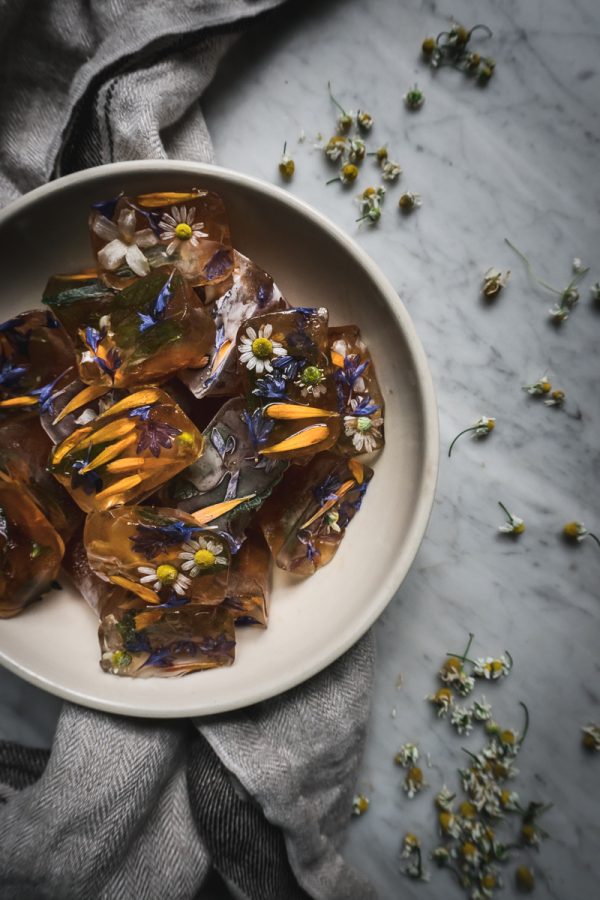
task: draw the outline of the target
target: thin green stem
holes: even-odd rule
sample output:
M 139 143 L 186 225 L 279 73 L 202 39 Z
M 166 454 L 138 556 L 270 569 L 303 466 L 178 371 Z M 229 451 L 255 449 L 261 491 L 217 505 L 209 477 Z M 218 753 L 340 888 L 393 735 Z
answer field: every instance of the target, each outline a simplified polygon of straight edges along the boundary
M 600 547 L 600 539 L 594 534 L 590 532 L 588 532 L 587 536 L 588 536 L 594 540 L 599 547 Z
M 505 514 L 510 524 L 511 522 L 511 525 L 513 521 L 513 517 L 504 504 L 500 501 L 498 501 L 498 504 Z
M 514 661 L 512 656 L 509 651 L 505 650 L 504 652 L 510 664 L 509 667 L 509 671 L 512 670 L 512 669 L 514 665 Z
M 520 701 L 519 702 L 524 711 L 525 716 L 525 720 L 522 735 L 519 741 L 519 748 L 521 747 L 526 737 L 529 727 L 530 719 L 528 709 L 524 702 Z
M 478 30 L 482 29 L 487 32 L 486 37 L 491 38 L 493 33 L 489 27 L 483 24 L 477 24 L 470 29 L 469 33 L 468 41 L 469 41 L 474 32 Z
M 417 870 L 419 880 L 422 876 L 422 856 L 420 848 L 418 846 L 413 849 L 417 857 Z
M 331 89 L 331 85 L 329 81 L 328 83 L 328 89 L 330 98 L 341 112 L 342 114 L 347 115 L 346 111 L 336 99 L 333 95 Z
M 460 437 L 466 433 L 471 432 L 477 430 L 478 426 L 471 426 L 459 432 L 450 444 L 448 452 L 448 457 L 450 457 L 454 446 L 456 442 Z
M 338 177 L 336 177 L 331 179 L 326 182 L 326 186 L 330 184 L 342 180 Z
M 463 662 L 466 660 L 467 656 L 474 638 L 474 633 L 469 633 L 469 638 L 466 649 L 465 650 L 461 657 L 460 657 Z
M 467 754 L 479 765 L 480 763 L 478 757 L 466 748 L 465 747 L 461 747 L 462 750 Z
M 287 145 L 287 141 L 284 142 L 283 150 L 283 154 L 285 157 Z
M 533 271 L 530 261 L 508 238 L 505 238 L 505 242 L 522 260 L 525 264 L 529 274 L 536 282 L 546 289 L 555 294 L 562 297 L 563 293 L 556 289 L 537 277 Z
M 470 658 L 465 655 L 461 656 L 455 653 L 447 652 L 445 655 L 449 657 L 454 657 L 459 659 L 464 662 L 467 662 L 473 665 L 477 665 L 476 661 Z

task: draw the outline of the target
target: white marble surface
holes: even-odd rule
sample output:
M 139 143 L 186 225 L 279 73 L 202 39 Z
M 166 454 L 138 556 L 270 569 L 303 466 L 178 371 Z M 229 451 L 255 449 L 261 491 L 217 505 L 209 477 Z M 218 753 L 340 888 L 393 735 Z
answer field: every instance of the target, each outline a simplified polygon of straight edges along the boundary
M 443 781 L 455 788 L 462 743 L 476 749 L 478 738 L 459 739 L 422 698 L 434 688 L 436 671 L 446 651 L 462 649 L 468 631 L 476 632 L 475 654 L 494 655 L 507 648 L 516 661 L 510 678 L 486 691 L 498 719 L 519 728 L 519 699 L 528 703 L 533 722 L 519 761 L 521 798 L 553 802 L 544 824 L 552 836 L 532 859 L 539 878 L 537 897 L 592 897 L 600 874 L 597 858 L 599 760 L 581 752 L 579 728 L 592 718 L 598 721 L 598 661 L 600 553 L 592 541 L 570 548 L 558 537 L 563 522 L 575 517 L 600 530 L 597 489 L 599 422 L 597 383 L 600 307 L 591 304 L 586 286 L 600 278 L 598 243 L 599 44 L 600 18 L 596 0 L 532 0 L 528 3 L 454 0 L 452 4 L 406 0 L 339 1 L 295 5 L 252 31 L 228 56 L 204 106 L 220 163 L 272 181 L 284 139 L 296 158 L 297 174 L 289 188 L 355 236 L 391 279 L 413 318 L 428 354 L 438 394 L 443 447 L 482 413 L 497 417 L 497 428 L 487 441 L 461 439 L 450 461 L 442 454 L 438 491 L 429 530 L 412 571 L 376 627 L 378 647 L 377 680 L 368 745 L 359 786 L 372 799 L 369 814 L 352 822 L 346 847 L 349 858 L 371 878 L 383 900 L 398 896 L 430 898 L 463 896 L 448 874 L 434 872 L 430 885 L 412 883 L 400 875 L 399 845 L 406 830 L 418 831 L 427 849 L 435 845 L 432 796 Z M 386 143 L 404 168 L 401 186 L 421 193 L 424 205 L 412 217 L 400 217 L 394 206 L 400 187 L 390 189 L 380 227 L 357 229 L 351 191 L 323 185 L 331 170 L 312 146 L 315 132 L 330 133 L 335 115 L 327 96 L 328 78 L 349 108 L 369 108 L 376 120 L 370 143 Z M 486 22 L 495 33 L 485 49 L 498 60 L 497 75 L 484 91 L 451 69 L 432 74 L 418 58 L 422 37 L 442 31 L 452 15 L 467 25 Z M 0 736 L 42 746 L 50 742 L 59 703 L 3 672 L 0 676 Z M 593 266 L 579 305 L 559 330 L 546 317 L 553 298 L 534 284 L 503 242 L 506 235 L 529 253 L 545 279 L 561 288 L 568 280 L 573 255 Z M 430 789 L 410 802 L 401 789 L 402 772 L 392 764 L 398 744 L 415 739 L 431 756 Z M 550 409 L 528 397 L 520 387 L 545 372 L 568 396 L 565 410 Z M 508 289 L 490 306 L 478 294 L 483 271 L 491 265 L 514 270 Z M 518 541 L 498 535 L 498 498 L 526 520 L 527 530 Z M 410 114 L 400 97 L 417 79 L 427 98 L 421 112 Z M 376 169 L 365 163 L 360 188 L 375 180 Z

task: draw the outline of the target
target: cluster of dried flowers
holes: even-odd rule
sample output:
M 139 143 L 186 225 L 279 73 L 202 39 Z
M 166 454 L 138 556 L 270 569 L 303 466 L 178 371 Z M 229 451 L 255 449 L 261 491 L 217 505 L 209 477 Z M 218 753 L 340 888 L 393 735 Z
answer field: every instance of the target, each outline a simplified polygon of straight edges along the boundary
M 478 84 L 483 85 L 488 83 L 495 71 L 495 60 L 490 57 L 483 57 L 469 47 L 472 36 L 479 32 L 488 38 L 492 36 L 492 32 L 487 26 L 480 24 L 476 25 L 469 29 L 453 21 L 448 31 L 443 31 L 436 37 L 431 36 L 424 39 L 421 46 L 422 54 L 432 68 L 436 69 L 447 66 L 460 70 L 467 76 L 475 78 Z
M 513 859 L 515 852 L 525 847 L 537 848 L 546 834 L 539 826 L 538 819 L 550 807 L 537 801 L 523 805 L 510 783 L 518 774 L 515 762 L 527 734 L 529 719 L 527 707 L 521 704 L 526 715 L 522 733 L 503 727 L 493 719 L 491 705 L 484 696 L 473 697 L 468 705 L 463 701 L 473 693 L 477 680 L 498 681 L 507 676 L 513 668 L 513 659 L 507 651 L 496 657 L 469 658 L 473 637 L 471 633 L 464 654 L 448 654 L 438 673 L 441 685 L 437 691 L 425 698 L 435 706 L 439 717 L 447 718 L 459 735 L 467 735 L 477 726 L 481 726 L 488 740 L 477 754 L 468 751 L 469 765 L 458 772 L 464 798 L 459 798 L 444 785 L 435 796 L 440 843 L 429 855 L 436 866 L 452 872 L 471 900 L 489 900 L 502 884 L 500 868 Z M 408 743 L 401 745 L 394 762 L 407 770 L 403 787 L 410 799 L 426 786 L 419 762 L 419 750 L 417 744 Z M 427 881 L 431 877 L 424 864 L 420 838 L 409 832 L 402 842 L 401 858 L 409 860 L 403 872 L 412 879 Z M 533 890 L 534 874 L 529 867 L 520 864 L 515 871 L 515 881 L 520 890 Z M 519 819 L 518 834 L 510 839 L 496 834 L 502 823 L 508 816 Z M 600 733 L 591 726 L 584 730 L 584 739 L 589 745 L 600 738 Z

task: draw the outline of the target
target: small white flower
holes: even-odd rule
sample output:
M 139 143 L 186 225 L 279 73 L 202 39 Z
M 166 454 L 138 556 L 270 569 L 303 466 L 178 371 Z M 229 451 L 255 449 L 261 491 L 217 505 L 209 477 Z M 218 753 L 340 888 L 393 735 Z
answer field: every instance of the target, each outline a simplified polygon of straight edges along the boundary
M 452 694 L 448 688 L 442 688 L 433 695 L 427 695 L 425 699 L 427 699 L 438 707 L 438 717 L 444 717 L 453 706 Z
M 572 268 L 574 273 L 579 274 L 583 269 L 581 258 L 575 257 L 572 262 Z
M 305 397 L 312 396 L 316 398 L 327 392 L 326 378 L 323 370 L 316 366 L 306 366 L 298 376 L 294 383 L 301 388 L 301 396 Z
M 503 533 L 518 535 L 524 532 L 525 528 L 525 524 L 523 519 L 510 513 L 506 507 L 499 500 L 499 505 L 507 517 L 507 522 L 498 527 L 498 530 Z
M 455 688 L 461 696 L 466 696 L 471 693 L 474 688 L 475 683 L 474 679 L 463 670 L 462 669 L 453 683 Z
M 348 155 L 351 162 L 360 162 L 364 159 L 366 152 L 366 146 L 364 141 L 359 138 L 351 138 L 349 144 Z
M 348 145 L 348 142 L 346 138 L 340 135 L 333 136 L 325 146 L 324 151 L 327 157 L 332 161 L 337 161 L 342 157 L 346 150 Z
M 421 791 L 426 785 L 423 776 L 422 770 L 418 767 L 414 766 L 409 769 L 407 773 L 403 784 L 403 788 L 406 792 L 409 799 L 413 799 L 415 795 Z
M 339 524 L 339 513 L 335 510 L 329 510 L 323 518 L 323 532 L 328 535 L 331 531 L 340 534 L 342 530 Z
M 544 375 L 537 381 L 531 384 L 524 385 L 523 388 L 527 393 L 533 396 L 538 396 L 546 394 L 550 392 L 552 385 L 548 378 Z
M 596 282 L 591 286 L 590 291 L 591 299 L 595 302 L 600 301 L 600 282 Z
M 490 431 L 494 429 L 496 421 L 494 417 L 481 416 L 476 422 L 474 426 L 474 434 L 477 436 L 483 436 L 489 434 Z
M 422 200 L 421 195 L 415 192 L 408 191 L 401 194 L 398 203 L 399 208 L 402 213 L 409 213 L 422 205 Z
M 407 91 L 403 96 L 403 100 L 405 104 L 409 109 L 414 110 L 421 108 L 425 100 L 424 95 L 415 83 L 413 88 Z
M 373 125 L 373 118 L 368 112 L 359 110 L 357 114 L 357 123 L 360 128 L 365 131 L 370 131 Z
M 582 741 L 586 749 L 595 751 L 596 752 L 600 751 L 600 726 L 593 724 L 591 724 L 581 729 L 583 736 Z
M 401 858 L 405 859 L 410 858 L 416 849 L 420 849 L 420 841 L 418 837 L 411 833 L 407 833 L 403 840 L 401 855 Z
M 352 442 L 357 451 L 370 453 L 378 447 L 382 438 L 381 429 L 383 422 L 383 417 L 374 414 L 370 416 L 361 415 L 357 416 L 350 415 L 344 416 L 344 429 L 346 437 L 352 437 Z M 350 406 L 354 410 L 361 404 L 361 398 L 350 399 Z
M 585 539 L 589 532 L 583 523 L 575 521 L 573 521 L 566 524 L 563 528 L 563 534 L 567 537 L 575 540 L 579 542 Z
M 564 391 L 560 390 L 554 390 L 547 399 L 544 400 L 544 404 L 548 406 L 555 407 L 561 407 L 565 405 L 566 395 Z
M 468 735 L 472 730 L 472 711 L 468 708 L 455 705 L 452 711 L 450 721 L 460 735 Z
M 451 859 L 450 854 L 447 848 L 443 846 L 439 846 L 432 851 L 431 855 L 431 859 L 440 867 L 442 867 L 449 863 L 450 859 Z
M 184 595 L 192 583 L 190 579 L 178 571 L 176 567 L 170 564 L 163 564 L 156 567 L 144 566 L 138 567 L 138 571 L 142 577 L 140 577 L 140 583 L 146 585 L 150 585 L 154 591 L 158 592 L 164 587 L 172 588 L 178 595 Z
M 436 805 L 442 810 L 449 811 L 451 808 L 452 803 L 456 795 L 450 792 L 446 785 L 444 784 L 438 793 L 435 798 Z
M 500 271 L 494 268 L 490 268 L 484 273 L 484 277 L 482 291 L 483 295 L 489 298 L 496 297 L 506 285 L 511 273 L 508 271 L 503 275 Z
M 208 237 L 208 233 L 202 230 L 204 226 L 203 222 L 194 223 L 196 210 L 192 207 L 188 210 L 186 206 L 171 206 L 171 214 L 164 213 L 159 223 L 160 237 L 161 241 L 168 244 L 166 251 L 167 255 L 173 255 L 181 245 L 189 241 L 191 246 L 198 246 L 200 238 Z
M 486 698 L 483 695 L 479 698 L 474 700 L 473 706 L 472 708 L 473 718 L 478 721 L 487 721 L 491 719 L 491 714 L 492 710 L 490 704 L 486 702 Z
M 355 816 L 361 816 L 365 814 L 368 810 L 370 805 L 369 800 L 364 794 L 358 794 L 353 797 L 352 808 L 352 814 Z
M 563 304 L 567 306 L 570 310 L 579 301 L 580 297 L 579 291 L 573 286 L 568 286 L 564 291 L 561 298 Z
M 116 271 L 124 261 L 135 274 L 141 277 L 149 274 L 151 266 L 140 248 L 147 248 L 158 244 L 158 239 L 150 228 L 135 231 L 136 217 L 134 210 L 125 208 L 121 210 L 116 223 L 101 214 L 93 216 L 91 226 L 93 232 L 99 237 L 108 242 L 98 251 L 98 261 L 103 268 L 109 271 Z
M 195 578 L 201 573 L 216 566 L 227 566 L 228 562 L 227 557 L 223 555 L 223 546 L 216 541 L 202 537 L 183 543 L 183 549 L 178 558 L 184 561 L 181 566 L 182 571 L 186 572 L 191 578 Z
M 556 303 L 550 310 L 549 308 L 549 314 L 552 319 L 558 322 L 565 321 L 568 317 L 568 308 L 561 304 Z
M 473 671 L 474 676 L 495 680 L 508 674 L 511 668 L 511 664 L 505 655 L 502 655 L 498 658 L 489 657 L 476 659 Z
M 402 168 L 397 162 L 387 159 L 382 162 L 381 168 L 382 172 L 382 178 L 387 181 L 396 181 L 402 172 Z
M 419 754 L 418 745 L 411 743 L 404 743 L 399 749 L 399 750 L 395 757 L 396 764 L 405 767 L 410 767 L 415 765 L 419 758 Z
M 271 338 L 273 328 L 271 324 L 260 325 L 258 332 L 251 326 L 246 327 L 246 335 L 241 338 L 241 342 L 238 348 L 241 364 L 246 366 L 250 370 L 255 370 L 257 374 L 273 372 L 272 358 L 276 356 L 283 356 L 286 352 L 281 343 Z

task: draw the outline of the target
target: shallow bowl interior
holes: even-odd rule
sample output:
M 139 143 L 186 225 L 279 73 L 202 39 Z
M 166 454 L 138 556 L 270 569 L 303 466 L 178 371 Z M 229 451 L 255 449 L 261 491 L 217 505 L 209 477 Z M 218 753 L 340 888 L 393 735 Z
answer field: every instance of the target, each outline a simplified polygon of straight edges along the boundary
M 290 688 L 323 668 L 350 647 L 376 619 L 401 583 L 421 542 L 432 504 L 438 463 L 437 411 L 428 366 L 413 326 L 395 291 L 363 251 L 330 222 L 284 191 L 240 174 L 207 165 L 167 161 L 116 163 L 62 178 L 25 196 L 0 214 L 0 256 L 3 286 L 0 301 L 2 319 L 38 305 L 46 280 L 52 272 L 70 271 L 91 263 L 86 221 L 90 203 L 119 193 L 187 189 L 196 185 L 219 191 L 227 204 L 235 246 L 272 274 L 287 299 L 294 305 L 328 307 L 332 324 L 358 323 L 372 352 L 386 402 L 386 447 L 375 463 L 375 473 L 361 511 L 351 525 L 335 559 L 310 579 L 298 581 L 277 570 L 274 579 L 269 630 L 240 629 L 236 661 L 231 668 L 196 673 L 181 679 L 125 679 L 103 673 L 99 667 L 95 616 L 68 586 L 47 596 L 15 619 L 0 622 L 0 662 L 24 678 L 60 696 L 90 707 L 141 716 L 162 717 L 201 715 L 242 707 Z

